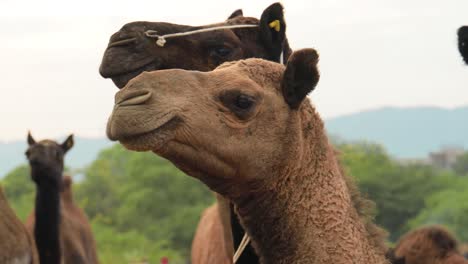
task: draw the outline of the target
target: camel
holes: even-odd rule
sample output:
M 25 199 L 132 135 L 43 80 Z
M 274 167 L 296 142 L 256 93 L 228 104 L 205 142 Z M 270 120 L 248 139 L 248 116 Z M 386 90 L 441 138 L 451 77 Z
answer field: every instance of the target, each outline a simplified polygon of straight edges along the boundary
M 72 180 L 70 176 L 63 176 L 64 162 L 64 155 L 73 147 L 73 135 L 71 135 L 61 144 L 51 140 L 43 140 L 38 142 L 28 133 L 27 141 L 29 145 L 26 153 L 31 169 L 31 176 L 36 186 L 36 196 L 35 209 L 27 219 L 26 226 L 30 233 L 34 235 L 39 255 L 40 263 L 57 264 L 65 264 L 98 263 L 95 243 L 87 217 L 82 210 L 75 205 L 71 188 Z
M 427 226 L 411 231 L 403 236 L 398 242 L 394 250 L 394 255 L 396 259 L 404 259 L 404 264 L 468 264 L 468 262 L 458 250 L 458 243 L 454 236 L 441 226 Z
M 468 26 L 463 26 L 459 28 L 458 33 L 458 47 L 461 54 L 466 64 L 468 64 Z
M 109 44 L 104 54 L 100 68 L 101 75 L 106 78 L 111 78 L 117 87 L 122 88 L 132 78 L 144 71 L 151 71 L 163 69 L 176 68 L 204 71 L 212 70 L 223 62 L 255 57 L 276 61 L 280 61 L 281 53 L 286 60 L 291 52 L 286 36 L 286 27 L 282 5 L 276 2 L 264 10 L 260 19 L 249 17 L 244 17 L 242 10 L 236 10 L 223 22 L 198 27 L 173 24 L 162 22 L 134 22 L 126 24 L 110 38 Z M 219 210 L 224 210 L 215 215 L 212 208 L 208 208 L 202 215 L 200 222 L 209 224 L 215 231 L 205 228 L 199 224 L 193 242 L 196 249 L 192 247 L 192 264 L 212 263 L 227 264 L 233 262 L 221 256 L 230 256 L 232 260 L 233 248 L 238 248 L 245 232 L 234 212 L 230 211 L 229 201 L 218 196 L 218 205 L 213 206 Z M 258 25 L 260 27 L 235 29 L 226 29 L 185 36 L 179 39 L 167 39 L 168 43 L 161 47 L 142 33 L 150 29 L 166 34 L 211 28 L 217 26 L 243 25 L 244 24 Z M 252 248 L 248 246 L 237 261 L 238 264 L 246 263 L 251 264 L 258 263 L 258 259 Z M 205 245 L 224 238 L 225 242 L 212 245 Z M 213 218 L 221 215 L 227 216 L 222 221 Z M 273 26 L 274 20 L 280 23 Z M 231 230 L 232 235 L 227 233 L 227 230 Z M 221 224 L 223 228 L 216 226 Z M 203 229 L 204 235 L 199 229 Z
M 26 229 L 22 222 L 18 218 L 13 210 L 9 205 L 6 197 L 3 192 L 3 190 L 0 185 L 0 263 L 9 264 L 38 264 L 39 262 L 35 244 L 31 234 Z
M 250 59 L 225 63 L 210 72 L 204 72 L 173 69 L 142 73 L 127 84 L 115 97 L 115 105 L 107 125 L 107 135 L 112 140 L 117 140 L 129 150 L 138 151 L 152 151 L 156 154 L 167 159 L 188 175 L 200 180 L 213 190 L 232 201 L 244 227 L 251 238 L 253 247 L 260 258 L 260 263 L 286 263 L 339 264 L 360 263 L 379 264 L 388 263 L 384 256 L 386 249 L 382 232 L 366 214 L 366 200 L 360 196 L 356 186 L 341 170 L 334 150 L 327 137 L 322 120 L 306 96 L 318 83 L 319 75 L 317 67 L 318 55 L 314 49 L 305 49 L 292 53 L 286 66 L 261 59 Z
M 229 236 L 231 234 L 225 234 L 225 231 L 229 232 L 229 230 L 223 228 L 222 217 L 223 210 L 218 206 L 229 203 L 216 203 L 204 210 L 195 233 L 192 244 L 191 257 L 191 263 L 232 263 L 233 250 L 232 239 L 226 239 L 222 234 Z

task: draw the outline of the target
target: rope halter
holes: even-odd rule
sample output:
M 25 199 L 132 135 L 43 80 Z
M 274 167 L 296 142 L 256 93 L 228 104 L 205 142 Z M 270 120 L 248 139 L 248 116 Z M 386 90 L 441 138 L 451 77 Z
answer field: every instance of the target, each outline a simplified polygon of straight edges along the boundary
M 239 25 L 233 25 L 213 27 L 200 29 L 191 31 L 175 33 L 161 35 L 157 34 L 157 31 L 153 30 L 148 30 L 144 32 L 145 36 L 151 38 L 156 38 L 156 44 L 160 47 L 164 47 L 167 38 L 170 38 L 186 36 L 196 34 L 213 31 L 218 30 L 230 29 L 241 28 L 250 28 L 259 27 L 259 25 L 245 24 Z M 278 32 L 279 32 L 281 28 L 281 24 L 279 20 L 274 20 L 268 24 L 268 26 Z M 280 59 L 280 63 L 284 64 L 283 57 L 283 52 L 281 52 Z
M 202 33 L 211 31 L 227 29 L 242 28 L 249 28 L 258 27 L 258 25 L 254 25 L 244 24 L 245 25 L 240 25 L 220 26 L 216 27 L 206 28 L 190 31 L 185 32 L 160 35 L 157 34 L 157 31 L 153 30 L 149 30 L 145 31 L 145 35 L 150 38 L 157 38 L 156 43 L 159 47 L 164 47 L 167 38 L 171 38 L 184 36 Z
M 159 47 L 164 47 L 167 38 L 171 38 L 190 35 L 206 32 L 218 30 L 228 29 L 243 28 L 249 28 L 258 27 L 258 25 L 246 24 L 239 25 L 233 25 L 213 27 L 200 29 L 191 31 L 175 33 L 160 35 L 157 34 L 157 31 L 153 30 L 148 30 L 143 33 L 150 38 L 157 38 L 156 43 Z M 275 20 L 269 23 L 269 27 L 273 29 L 279 33 L 281 26 L 280 20 Z

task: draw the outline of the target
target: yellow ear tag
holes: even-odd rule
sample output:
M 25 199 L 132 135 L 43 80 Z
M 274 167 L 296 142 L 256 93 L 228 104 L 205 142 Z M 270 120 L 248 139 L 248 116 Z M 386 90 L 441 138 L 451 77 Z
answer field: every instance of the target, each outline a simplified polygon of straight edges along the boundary
M 279 20 L 275 20 L 269 23 L 269 27 L 273 29 L 278 32 L 280 31 L 280 27 L 281 25 Z

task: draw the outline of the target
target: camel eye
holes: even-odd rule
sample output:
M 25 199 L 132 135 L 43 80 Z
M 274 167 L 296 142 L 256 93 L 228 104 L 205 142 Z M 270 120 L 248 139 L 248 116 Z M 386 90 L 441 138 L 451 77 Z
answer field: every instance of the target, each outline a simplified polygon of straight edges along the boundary
M 26 157 L 29 158 L 31 153 L 30 154 L 30 150 L 27 150 L 25 153 Z
M 256 98 L 253 96 L 245 94 L 238 90 L 232 90 L 222 93 L 219 98 L 223 105 L 227 108 L 239 118 L 244 120 L 249 118 L 254 111 L 256 103 Z
M 229 48 L 224 46 L 220 46 L 218 47 L 214 47 L 212 54 L 218 57 L 224 58 L 230 55 L 232 51 L 233 50 Z
M 242 94 L 241 94 L 237 96 L 235 103 L 236 107 L 237 107 L 240 109 L 247 110 L 252 107 L 252 106 L 254 103 L 253 99 L 249 96 Z

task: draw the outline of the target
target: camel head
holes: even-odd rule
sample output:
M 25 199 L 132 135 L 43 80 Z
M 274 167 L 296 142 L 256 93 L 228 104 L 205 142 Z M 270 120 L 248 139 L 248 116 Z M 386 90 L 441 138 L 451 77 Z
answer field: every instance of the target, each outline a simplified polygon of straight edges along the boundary
M 319 74 L 317 69 L 318 55 L 314 49 L 303 49 L 292 54 L 286 66 L 261 59 L 251 59 L 225 63 L 213 71 L 208 72 L 190 71 L 176 69 L 146 72 L 133 79 L 115 95 L 115 106 L 107 126 L 107 134 L 110 139 L 119 141 L 129 149 L 139 151 L 152 151 L 168 159 L 181 169 L 190 175 L 199 178 L 222 195 L 223 191 L 215 185 L 222 183 L 245 182 L 269 175 L 278 169 L 272 167 L 284 163 L 292 147 L 294 138 L 301 123 L 300 118 L 303 108 L 311 109 L 310 103 L 306 100 L 306 95 L 313 90 L 319 79 Z
M 386 259 L 391 263 L 389 264 L 406 264 L 405 257 L 398 257 L 396 256 L 393 248 L 389 248 L 385 255 Z
M 444 227 L 435 225 L 436 226 L 427 226 L 412 231 L 403 236 L 399 241 L 394 250 L 394 256 L 404 257 L 406 261 L 405 263 L 426 264 L 434 263 L 449 264 L 466 264 L 467 262 L 458 250 L 458 242 L 454 236 L 446 229 Z
M 458 44 L 459 50 L 466 64 L 468 64 L 468 26 L 462 26 L 458 31 Z
M 60 184 L 62 181 L 62 173 L 64 166 L 64 157 L 67 151 L 73 147 L 73 135 L 71 135 L 61 144 L 58 143 L 52 140 L 42 140 L 38 142 L 32 137 L 31 133 L 28 133 L 27 140 L 29 146 L 25 154 L 29 162 L 31 169 L 32 180 L 38 184 L 45 182 L 51 182 Z M 48 172 L 58 172 L 56 173 L 46 173 Z M 56 178 L 48 178 L 46 177 L 58 177 Z
M 162 22 L 134 22 L 126 24 L 117 32 L 111 36 L 108 46 L 104 54 L 100 68 L 100 74 L 105 78 L 111 78 L 116 86 L 120 88 L 124 87 L 130 79 L 145 71 L 152 71 L 164 69 L 178 68 L 190 70 L 207 71 L 212 70 L 224 62 L 254 57 L 278 61 L 282 52 L 288 57 L 290 50 L 285 35 L 286 26 L 283 15 L 283 7 L 278 2 L 268 7 L 263 13 L 260 20 L 250 17 L 244 17 L 241 10 L 236 10 L 226 21 L 210 25 L 196 26 L 180 25 Z M 220 26 L 245 25 L 259 25 L 256 27 L 218 30 L 171 38 L 167 38 L 164 46 L 158 46 L 155 38 L 147 36 L 146 32 L 152 32 L 158 35 L 186 32 Z

